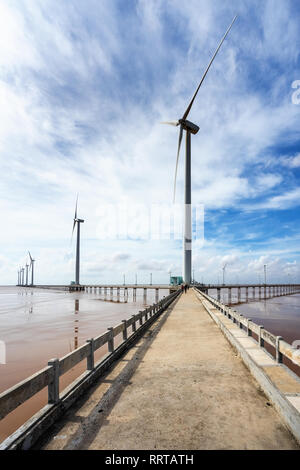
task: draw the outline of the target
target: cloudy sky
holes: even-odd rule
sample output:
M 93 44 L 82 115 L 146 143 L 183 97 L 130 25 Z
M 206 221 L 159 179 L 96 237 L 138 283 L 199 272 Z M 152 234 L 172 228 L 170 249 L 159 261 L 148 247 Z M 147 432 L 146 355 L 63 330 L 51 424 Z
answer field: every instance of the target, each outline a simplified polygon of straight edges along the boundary
M 0 198 L 1 220 L 0 284 L 16 283 L 18 268 L 26 263 L 28 249 L 36 260 L 36 283 L 68 283 L 74 279 L 75 240 L 71 236 L 76 197 L 79 192 L 78 215 L 86 220 L 81 227 L 81 282 L 123 282 L 124 273 L 128 282 L 148 282 L 152 271 L 154 282 L 168 282 L 168 273 L 181 274 L 182 244 L 180 239 L 151 233 L 152 209 L 162 205 L 166 215 L 171 211 L 178 129 L 160 124 L 163 120 L 173 120 L 181 117 L 217 45 L 235 14 L 238 18 L 217 57 L 196 99 L 189 118 L 200 126 L 200 132 L 192 138 L 192 202 L 199 208 L 204 207 L 204 234 L 198 217 L 198 239 L 194 241 L 193 266 L 196 280 L 210 282 L 222 281 L 222 266 L 227 263 L 225 280 L 229 282 L 263 281 L 263 265 L 267 265 L 268 280 L 275 282 L 300 281 L 299 256 L 300 229 L 299 222 L 300 187 L 300 87 L 300 66 L 300 8 L 298 0 L 190 0 L 186 3 L 179 0 L 0 0 Z M 184 152 L 182 152 L 178 175 L 177 204 L 183 199 Z M 126 230 L 120 230 L 120 219 L 125 220 Z

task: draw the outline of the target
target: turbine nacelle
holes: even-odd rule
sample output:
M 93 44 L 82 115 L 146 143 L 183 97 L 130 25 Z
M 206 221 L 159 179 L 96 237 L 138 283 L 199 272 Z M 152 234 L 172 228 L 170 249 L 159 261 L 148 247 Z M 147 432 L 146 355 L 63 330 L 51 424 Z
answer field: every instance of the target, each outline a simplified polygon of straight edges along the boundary
M 178 122 L 179 122 L 179 125 L 181 125 L 183 129 L 192 133 L 193 134 L 197 134 L 200 128 L 195 124 L 187 120 L 180 119 Z
M 74 219 L 74 222 L 77 223 L 84 223 L 84 220 L 82 219 Z

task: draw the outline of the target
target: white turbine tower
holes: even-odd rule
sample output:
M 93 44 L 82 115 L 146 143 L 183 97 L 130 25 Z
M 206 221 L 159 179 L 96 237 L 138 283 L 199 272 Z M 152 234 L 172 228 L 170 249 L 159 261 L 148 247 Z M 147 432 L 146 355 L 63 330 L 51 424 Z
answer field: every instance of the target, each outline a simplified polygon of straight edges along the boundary
M 191 134 L 197 134 L 199 127 L 186 119 L 189 114 L 195 99 L 200 88 L 218 52 L 231 28 L 237 17 L 236 15 L 233 20 L 222 39 L 201 79 L 201 80 L 188 106 L 181 119 L 177 121 L 165 122 L 165 124 L 169 124 L 175 126 L 180 126 L 179 138 L 175 172 L 174 191 L 174 202 L 175 198 L 177 172 L 181 143 L 184 129 L 186 132 L 186 148 L 185 171 L 184 209 L 184 224 L 183 247 L 183 278 L 185 283 L 190 284 L 191 282 L 192 256 L 192 230 L 191 207 Z
M 25 285 L 28 286 L 28 272 L 29 264 L 27 264 L 27 261 L 25 266 L 26 268 L 26 281 Z
M 223 271 L 223 285 L 225 285 L 225 271 L 227 264 L 228 263 L 225 263 L 222 269 Z
M 77 196 L 74 220 L 72 233 L 72 237 L 73 235 L 76 224 L 77 224 L 77 232 L 76 253 L 76 260 L 75 277 L 75 281 L 76 285 L 80 285 L 80 224 L 85 222 L 83 221 L 85 220 L 77 218 L 77 216 L 78 194 Z
M 30 263 L 31 275 L 31 286 L 35 285 L 34 284 L 34 264 L 35 260 L 32 257 L 29 251 L 28 251 L 30 259 Z

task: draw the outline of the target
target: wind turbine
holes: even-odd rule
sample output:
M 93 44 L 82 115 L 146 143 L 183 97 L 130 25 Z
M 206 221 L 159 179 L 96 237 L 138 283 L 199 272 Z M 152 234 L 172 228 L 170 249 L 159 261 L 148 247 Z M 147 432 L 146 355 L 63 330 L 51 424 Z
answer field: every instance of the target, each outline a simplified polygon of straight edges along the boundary
M 34 264 L 35 260 L 32 257 L 29 251 L 28 251 L 30 259 L 31 276 L 31 286 L 35 285 L 34 284 Z
M 26 268 L 26 281 L 25 285 L 28 286 L 28 271 L 29 265 L 27 263 L 27 261 L 25 266 Z
M 217 48 L 207 68 L 204 73 L 198 86 L 188 106 L 181 119 L 177 121 L 165 122 L 165 124 L 169 124 L 175 126 L 180 126 L 178 147 L 175 172 L 174 191 L 174 203 L 175 201 L 175 197 L 177 173 L 178 164 L 182 139 L 184 129 L 186 132 L 186 148 L 185 171 L 185 179 L 184 202 L 185 206 L 184 213 L 184 227 L 183 250 L 183 278 L 185 283 L 190 284 L 191 282 L 192 256 L 192 231 L 191 208 L 191 134 L 197 134 L 199 127 L 195 124 L 187 120 L 189 114 L 195 99 L 200 88 L 217 54 L 224 41 L 237 17 L 235 16 Z
M 72 234 L 72 238 L 75 229 L 76 223 L 77 225 L 77 233 L 76 254 L 76 264 L 75 281 L 76 285 L 80 285 L 80 224 L 85 222 L 83 221 L 85 220 L 77 218 L 77 216 L 78 194 L 77 196 L 74 220 Z
M 223 287 L 225 284 L 225 271 L 227 264 L 228 263 L 225 263 L 222 269 L 223 271 Z

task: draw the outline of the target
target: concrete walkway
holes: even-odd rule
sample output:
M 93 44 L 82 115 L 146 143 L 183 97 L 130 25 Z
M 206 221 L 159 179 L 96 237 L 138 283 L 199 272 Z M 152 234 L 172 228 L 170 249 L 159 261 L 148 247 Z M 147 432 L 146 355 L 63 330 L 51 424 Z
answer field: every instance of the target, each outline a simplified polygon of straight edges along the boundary
M 36 448 L 51 449 L 179 449 L 183 450 L 206 449 L 299 449 L 298 445 L 268 400 L 220 330 L 207 313 L 194 292 L 191 290 L 181 296 L 173 308 L 164 313 L 151 327 L 139 342 L 120 360 L 109 374 L 92 388 L 89 394 L 67 413 L 63 421 L 57 424 L 46 442 L 40 443 Z

